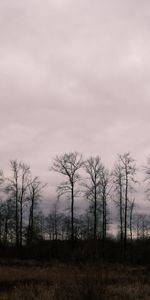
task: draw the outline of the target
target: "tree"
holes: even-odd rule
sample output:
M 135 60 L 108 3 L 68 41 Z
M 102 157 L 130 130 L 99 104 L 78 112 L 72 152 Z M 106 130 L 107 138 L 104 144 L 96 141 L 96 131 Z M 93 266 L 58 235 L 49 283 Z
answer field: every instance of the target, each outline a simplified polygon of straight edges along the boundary
M 42 184 L 42 183 L 38 177 L 34 177 L 33 180 L 31 177 L 30 180 L 28 187 L 29 192 L 28 196 L 29 210 L 29 219 L 28 224 L 27 237 L 28 243 L 31 243 L 36 235 L 35 224 L 34 225 L 35 219 L 35 209 L 36 209 L 38 204 L 41 197 L 41 193 L 43 188 L 46 186 Z
M 82 218 L 80 218 L 82 221 L 81 230 L 82 234 L 82 238 L 86 240 L 88 240 L 92 239 L 94 231 L 93 230 L 93 219 L 91 214 L 89 210 L 89 208 L 87 208 L 85 212 L 82 216 Z
M 136 213 L 134 216 L 133 221 L 134 227 L 136 234 L 136 239 L 142 239 L 149 238 L 150 234 L 150 220 L 149 215 L 141 213 Z
M 93 235 L 94 240 L 98 239 L 97 238 L 98 230 L 98 216 L 101 217 L 102 223 L 101 225 L 102 229 L 102 237 L 104 241 L 106 239 L 107 225 L 107 200 L 109 192 L 109 173 L 107 169 L 106 169 L 99 156 L 95 156 L 97 157 L 90 157 L 85 163 L 85 168 L 86 172 L 88 175 L 88 181 L 85 185 L 86 189 L 86 196 L 90 201 L 91 202 L 90 209 L 93 213 L 94 218 Z
M 27 165 L 21 162 L 19 165 L 20 171 L 20 191 L 19 195 L 20 211 L 20 237 L 19 244 L 22 245 L 23 233 L 23 210 L 25 202 L 27 202 L 27 197 L 29 182 L 30 171 L 30 167 Z
M 120 160 L 117 164 L 116 162 L 114 169 L 112 173 L 112 178 L 114 186 L 115 196 L 115 197 L 114 201 L 119 211 L 119 220 L 120 234 L 121 244 L 122 246 L 124 235 L 124 172 L 120 163 Z
M 7 179 L 6 191 L 9 195 L 9 199 L 10 198 L 14 201 L 15 205 L 15 230 L 16 242 L 16 246 L 21 245 L 22 245 L 23 231 L 23 211 L 24 205 L 27 200 L 27 192 L 29 181 L 30 171 L 30 167 L 22 162 L 18 162 L 17 160 L 11 160 L 10 162 L 10 166 L 12 173 L 12 177 Z
M 102 211 L 102 235 L 103 241 L 105 241 L 107 232 L 108 218 L 107 203 L 108 197 L 110 193 L 111 189 L 110 182 L 110 177 L 109 172 L 105 167 L 103 164 L 102 167 L 100 181 L 101 193 Z
M 130 239 L 132 243 L 133 237 L 133 212 L 135 204 L 135 200 L 134 198 L 131 202 L 130 200 L 129 207 L 129 221 L 130 235 Z
M 122 214 L 123 212 L 123 218 L 121 217 L 124 222 L 122 229 L 123 228 L 124 229 L 123 240 L 123 246 L 124 258 L 126 257 L 127 237 L 128 216 L 128 208 L 130 199 L 129 198 L 129 194 L 133 189 L 133 184 L 136 183 L 135 179 L 136 169 L 135 165 L 134 160 L 130 155 L 129 151 L 128 153 L 123 154 L 118 156 L 118 166 L 119 168 L 118 177 L 115 177 L 119 180 L 117 182 L 120 192 L 120 194 L 119 199 L 120 203 L 119 207 L 120 207 L 121 211 Z M 122 206 L 122 208 L 120 206 L 121 204 Z
M 46 218 L 46 222 L 47 232 L 49 236 L 50 240 L 57 240 L 60 235 L 61 227 L 62 214 L 59 213 L 59 202 L 57 198 L 57 201 L 53 203 L 52 208 L 50 212 Z
M 6 189 L 7 192 L 12 194 L 11 195 L 10 198 L 12 198 L 14 200 L 15 204 L 15 232 L 16 246 L 20 245 L 19 244 L 19 175 L 20 165 L 17 160 L 11 160 L 10 162 L 10 166 L 12 173 L 12 178 L 9 178 L 8 181 Z
M 51 169 L 52 170 L 61 174 L 67 177 L 67 181 L 63 182 L 59 185 L 58 189 L 59 196 L 61 196 L 65 194 L 69 194 L 71 201 L 71 238 L 73 242 L 75 236 L 74 233 L 74 204 L 75 198 L 77 194 L 76 187 L 77 184 L 80 179 L 80 176 L 78 172 L 81 167 L 82 167 L 83 163 L 82 155 L 81 155 L 77 152 L 69 152 L 71 153 L 66 153 L 60 156 L 56 156 L 56 158 L 55 158 L 52 166 Z
M 95 241 L 97 238 L 97 224 L 98 222 L 97 217 L 98 211 L 100 207 L 101 193 L 100 188 L 101 190 L 101 175 L 103 167 L 102 163 L 99 156 L 95 156 L 97 157 L 90 157 L 85 163 L 85 168 L 86 172 L 88 175 L 88 182 L 89 183 L 85 184 L 86 190 L 86 195 L 87 199 L 89 199 L 91 203 L 91 209 L 93 212 L 94 220 L 93 233 L 93 237 Z
M 11 198 L 10 200 L 9 198 L 5 200 L 7 201 L 3 201 L 3 203 L 1 203 L 1 208 L 0 206 L 1 214 L 3 215 L 1 215 L 3 222 L 3 243 L 6 244 L 12 242 L 13 242 L 14 238 L 14 230 L 15 232 L 14 223 L 14 218 L 15 210 L 14 203 Z

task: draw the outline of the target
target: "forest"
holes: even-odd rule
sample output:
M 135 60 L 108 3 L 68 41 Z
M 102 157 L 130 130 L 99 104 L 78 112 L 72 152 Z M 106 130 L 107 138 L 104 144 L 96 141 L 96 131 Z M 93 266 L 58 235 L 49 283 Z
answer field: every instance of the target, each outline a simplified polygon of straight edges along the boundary
M 150 295 L 150 240 L 149 236 L 150 228 L 149 212 L 146 208 L 141 210 L 142 205 L 138 186 L 142 186 L 144 200 L 148 202 L 150 194 L 150 156 L 146 161 L 144 166 L 139 170 L 135 161 L 129 152 L 119 155 L 112 169 L 108 170 L 99 156 L 92 156 L 86 159 L 79 152 L 75 151 L 56 156 L 49 164 L 49 172 L 59 181 L 55 188 L 56 200 L 51 199 L 49 209 L 45 209 L 45 194 L 46 184 L 37 176 L 33 176 L 32 171 L 29 165 L 19 160 L 10 160 L 8 176 L 5 175 L 5 170 L 1 170 L 0 179 L 0 299 L 5 300 L 36 300 L 71 300 L 114 300 L 148 300 Z
M 85 159 L 82 154 L 75 151 L 56 156 L 50 164 L 49 171 L 55 173 L 59 173 L 59 182 L 56 188 L 56 200 L 51 206 L 50 212 L 44 211 L 44 199 L 43 195 L 46 184 L 42 182 L 38 176 L 34 177 L 31 171 L 30 166 L 23 162 L 16 160 L 11 160 L 9 164 L 10 168 L 9 177 L 6 179 L 4 170 L 1 170 L 0 185 L 1 198 L 0 203 L 0 256 L 4 258 L 21 258 L 45 260 L 76 261 L 102 260 L 112 262 L 149 263 L 148 248 L 150 251 L 150 243 L 149 239 L 150 225 L 149 212 L 141 213 L 137 208 L 136 200 L 139 183 L 137 176 L 138 170 L 134 159 L 129 152 L 117 156 L 117 159 L 111 171 L 107 169 L 99 156 L 91 157 Z M 142 176 L 141 183 L 146 185 L 144 198 L 149 200 L 150 174 L 150 157 L 142 168 Z M 84 200 L 87 204 L 84 210 L 80 209 L 76 210 L 76 202 L 80 202 Z M 61 202 L 65 200 L 67 201 L 67 209 L 61 206 Z

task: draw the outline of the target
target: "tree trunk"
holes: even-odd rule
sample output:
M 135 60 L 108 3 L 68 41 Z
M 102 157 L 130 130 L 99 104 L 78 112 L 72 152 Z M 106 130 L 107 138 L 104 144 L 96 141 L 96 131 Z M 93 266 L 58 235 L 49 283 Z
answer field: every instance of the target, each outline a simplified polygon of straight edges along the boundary
M 126 258 L 127 238 L 127 217 L 128 201 L 128 179 L 127 170 L 125 176 L 126 176 L 125 179 L 126 184 L 125 189 L 125 213 L 124 228 L 124 258 Z
M 96 186 L 95 186 L 94 201 L 94 240 L 98 239 L 97 238 L 97 195 Z
M 71 239 L 73 242 L 74 238 L 74 185 L 72 182 L 71 193 Z

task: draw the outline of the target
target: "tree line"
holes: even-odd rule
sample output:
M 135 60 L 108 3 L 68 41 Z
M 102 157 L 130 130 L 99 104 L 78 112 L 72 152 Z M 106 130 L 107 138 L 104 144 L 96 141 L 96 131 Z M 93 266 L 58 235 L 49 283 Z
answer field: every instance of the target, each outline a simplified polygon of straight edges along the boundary
M 50 171 L 59 173 L 62 177 L 62 182 L 56 187 L 57 199 L 53 205 L 50 212 L 47 214 L 42 211 L 40 204 L 41 199 L 43 199 L 43 191 L 46 185 L 37 177 L 33 176 L 29 165 L 15 160 L 10 160 L 10 175 L 7 179 L 2 170 L 0 174 L 0 243 L 6 245 L 14 245 L 17 247 L 27 244 L 31 244 L 40 240 L 69 240 L 73 243 L 77 240 L 91 240 L 95 246 L 100 239 L 105 250 L 106 240 L 114 235 L 112 222 L 117 226 L 117 238 L 120 243 L 122 255 L 126 256 L 128 240 L 132 243 L 134 239 L 144 238 L 149 237 L 150 222 L 148 214 L 136 213 L 136 206 L 135 193 L 139 183 L 136 178 L 137 172 L 137 168 L 134 160 L 129 152 L 122 155 L 118 155 L 117 159 L 112 170 L 108 170 L 99 156 L 91 157 L 84 159 L 82 154 L 76 152 L 65 153 L 54 158 L 50 165 Z M 146 195 L 149 200 L 150 174 L 150 159 L 149 157 L 143 169 L 144 173 L 143 177 L 147 183 Z M 76 212 L 76 201 L 77 197 L 80 201 L 87 200 L 88 204 L 86 210 L 79 213 Z M 63 208 L 60 212 L 60 204 L 62 198 L 69 200 L 69 213 L 65 213 Z M 112 212 L 112 206 L 114 207 Z

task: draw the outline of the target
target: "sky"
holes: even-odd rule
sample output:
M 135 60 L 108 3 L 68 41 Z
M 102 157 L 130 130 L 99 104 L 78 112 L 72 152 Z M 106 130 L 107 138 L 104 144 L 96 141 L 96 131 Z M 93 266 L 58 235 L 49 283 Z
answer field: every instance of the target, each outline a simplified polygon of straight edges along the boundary
M 57 179 L 49 170 L 53 158 L 57 155 L 76 150 L 83 153 L 86 157 L 90 155 L 99 155 L 108 167 L 112 167 L 118 153 L 130 152 L 140 166 L 144 163 L 150 151 L 150 43 L 149 35 L 150 31 L 150 0 L 144 0 L 108 0 L 22 0 L 0 0 L 0 138 L 1 168 L 6 170 L 10 159 L 18 159 L 30 164 L 34 174 L 39 176 L 48 184 L 49 196 L 53 193 Z

